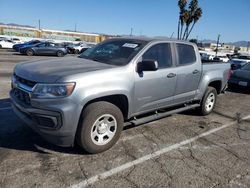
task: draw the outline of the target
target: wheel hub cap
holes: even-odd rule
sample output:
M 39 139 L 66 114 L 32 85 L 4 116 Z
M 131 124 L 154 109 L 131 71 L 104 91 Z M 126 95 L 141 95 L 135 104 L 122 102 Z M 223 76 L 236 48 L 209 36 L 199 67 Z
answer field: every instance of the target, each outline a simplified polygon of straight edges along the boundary
M 105 134 L 103 133 L 107 132 L 108 128 L 108 125 L 104 123 L 102 123 L 98 126 L 97 131 L 99 134 Z

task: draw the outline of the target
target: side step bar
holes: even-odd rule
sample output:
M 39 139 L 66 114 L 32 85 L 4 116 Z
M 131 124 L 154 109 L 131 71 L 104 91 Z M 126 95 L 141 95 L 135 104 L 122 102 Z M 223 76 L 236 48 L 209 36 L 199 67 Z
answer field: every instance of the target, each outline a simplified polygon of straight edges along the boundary
M 191 105 L 188 105 L 181 108 L 175 109 L 170 111 L 162 112 L 157 113 L 149 116 L 143 117 L 142 118 L 129 121 L 128 123 L 130 123 L 134 126 L 140 125 L 143 124 L 156 120 L 166 117 L 170 115 L 178 113 L 191 109 L 193 109 L 200 106 L 199 104 L 195 104 Z

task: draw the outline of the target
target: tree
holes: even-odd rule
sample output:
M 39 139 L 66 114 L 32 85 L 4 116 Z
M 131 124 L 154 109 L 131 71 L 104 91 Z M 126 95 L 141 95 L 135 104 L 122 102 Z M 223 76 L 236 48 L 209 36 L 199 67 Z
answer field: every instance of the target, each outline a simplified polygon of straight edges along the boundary
M 197 46 L 198 42 L 197 39 L 190 39 L 189 42 L 195 43 Z
M 199 6 L 199 8 L 197 8 L 193 16 L 193 22 L 191 27 L 189 31 L 188 32 L 187 37 L 186 35 L 186 40 L 188 38 L 190 34 L 193 29 L 194 26 L 198 21 L 201 17 L 202 15 L 202 10 Z
M 180 10 L 179 14 L 178 29 L 178 33 L 177 31 L 178 35 L 178 38 L 179 40 L 182 35 L 182 32 L 185 20 L 185 18 L 187 14 L 187 12 L 185 8 L 187 3 L 187 0 L 179 0 L 178 3 L 179 8 Z
M 185 0 L 179 0 L 178 3 L 179 9 L 180 9 L 178 25 L 178 39 L 187 40 L 190 34 L 193 29 L 195 24 L 198 22 L 202 15 L 202 10 L 199 6 L 198 4 L 198 0 L 191 0 L 191 2 L 189 4 L 188 9 L 186 9 L 187 1 Z M 182 33 L 184 25 L 185 25 L 185 29 L 183 35 Z M 191 24 L 191 29 L 190 27 Z

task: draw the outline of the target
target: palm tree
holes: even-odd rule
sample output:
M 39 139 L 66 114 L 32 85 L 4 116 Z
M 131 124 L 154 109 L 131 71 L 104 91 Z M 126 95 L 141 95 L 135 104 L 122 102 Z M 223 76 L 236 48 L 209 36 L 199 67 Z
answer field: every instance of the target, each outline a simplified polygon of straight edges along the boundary
M 179 15 L 178 28 L 178 39 L 180 39 L 182 35 L 182 32 L 185 21 L 184 23 L 184 14 L 186 11 L 185 6 L 186 8 L 187 0 L 179 0 L 178 3 L 178 4 L 180 11 Z
M 201 17 L 202 15 L 202 10 L 199 6 L 199 8 L 197 8 L 193 16 L 193 23 L 191 27 L 191 28 L 186 37 L 186 40 L 188 38 L 194 26 L 198 21 Z
M 202 10 L 199 6 L 198 8 L 198 0 L 191 0 L 191 2 L 189 4 L 188 10 L 186 10 L 187 0 L 179 0 L 178 3 L 178 5 L 180 10 L 178 26 L 178 39 L 187 40 L 194 26 L 198 21 L 202 15 Z M 183 28 L 185 24 L 186 27 L 184 32 L 182 36 L 182 34 Z M 191 29 L 189 31 L 189 28 L 192 23 Z
M 198 8 L 198 0 L 192 0 L 189 4 L 189 5 L 188 9 L 189 7 L 188 14 L 189 14 L 186 24 L 186 28 L 182 39 L 188 39 L 185 37 L 187 37 L 190 24 L 193 22 L 193 18 L 195 17 L 193 17 L 197 8 Z
M 187 10 L 185 10 L 182 17 L 182 25 L 180 35 L 180 39 L 182 39 L 182 32 L 184 24 L 186 24 L 186 26 L 189 20 L 189 11 Z M 184 37 L 185 33 L 185 31 L 183 34 Z

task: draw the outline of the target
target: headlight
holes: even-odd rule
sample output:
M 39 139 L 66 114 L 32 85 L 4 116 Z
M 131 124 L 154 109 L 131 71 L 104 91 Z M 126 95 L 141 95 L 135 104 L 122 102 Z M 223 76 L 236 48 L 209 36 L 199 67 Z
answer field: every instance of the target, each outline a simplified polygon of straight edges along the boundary
M 65 83 L 61 84 L 36 84 L 36 85 L 32 93 L 32 96 L 36 98 L 51 98 L 64 97 L 68 96 L 73 92 L 75 85 L 75 83 Z

